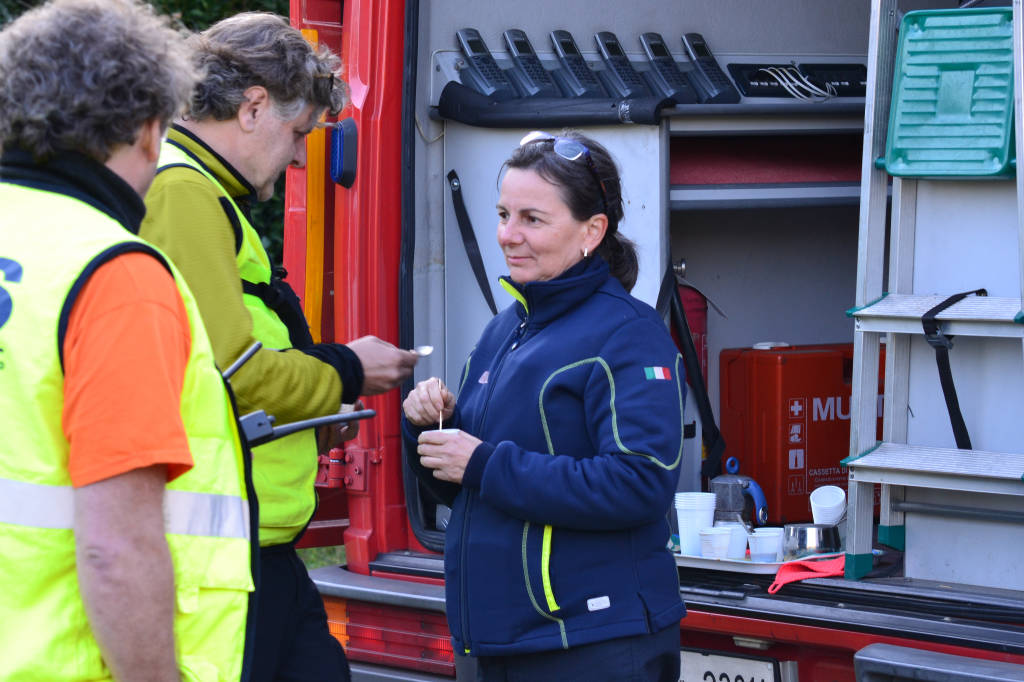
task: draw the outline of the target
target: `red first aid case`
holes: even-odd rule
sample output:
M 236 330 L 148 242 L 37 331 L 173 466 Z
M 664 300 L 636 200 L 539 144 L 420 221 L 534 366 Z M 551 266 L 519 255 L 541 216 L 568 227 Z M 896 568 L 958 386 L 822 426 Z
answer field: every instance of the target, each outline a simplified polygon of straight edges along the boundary
M 839 464 L 849 453 L 851 379 L 853 344 L 831 344 L 765 348 L 724 349 L 720 354 L 720 429 L 726 443 L 725 457 L 734 457 L 740 462 L 739 473 L 753 478 L 765 492 L 770 524 L 779 524 L 812 521 L 808 493 L 821 485 L 847 486 L 847 470 Z M 882 429 L 881 412 L 884 383 L 884 346 L 879 364 L 878 439 Z

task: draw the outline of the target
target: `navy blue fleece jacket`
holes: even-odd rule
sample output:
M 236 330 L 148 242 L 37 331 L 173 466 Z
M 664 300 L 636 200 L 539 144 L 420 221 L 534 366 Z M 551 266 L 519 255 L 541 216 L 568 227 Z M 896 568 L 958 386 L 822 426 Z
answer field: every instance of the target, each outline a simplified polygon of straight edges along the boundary
M 420 430 L 404 422 L 411 467 L 431 493 L 454 508 L 446 535 L 445 559 L 447 615 L 456 646 L 475 655 L 501 655 L 558 649 L 659 630 L 676 623 L 686 613 L 679 595 L 676 562 L 666 547 L 669 531 L 666 518 L 676 486 L 682 453 L 684 382 L 682 361 L 661 319 L 652 308 L 627 294 L 599 256 L 582 261 L 555 280 L 518 285 L 502 280 L 518 301 L 489 322 L 464 368 L 454 417 L 445 426 L 458 427 L 484 441 L 472 454 L 461 485 L 439 482 L 417 461 L 415 440 Z

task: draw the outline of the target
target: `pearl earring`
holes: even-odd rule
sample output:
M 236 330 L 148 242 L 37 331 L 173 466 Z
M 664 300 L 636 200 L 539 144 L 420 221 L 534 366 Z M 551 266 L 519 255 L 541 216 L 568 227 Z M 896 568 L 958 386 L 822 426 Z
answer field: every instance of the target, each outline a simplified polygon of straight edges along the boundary
M 588 251 L 587 247 L 584 247 L 583 250 L 583 256 L 585 259 L 588 255 Z

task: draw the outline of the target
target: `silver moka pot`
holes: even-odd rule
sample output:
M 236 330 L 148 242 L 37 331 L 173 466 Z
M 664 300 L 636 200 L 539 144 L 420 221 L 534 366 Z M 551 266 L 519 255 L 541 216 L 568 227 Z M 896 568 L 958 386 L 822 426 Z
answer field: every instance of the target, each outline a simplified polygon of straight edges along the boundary
M 760 486 L 751 477 L 738 474 L 739 464 L 735 457 L 729 457 L 726 462 L 726 469 L 729 473 L 714 477 L 710 482 L 710 491 L 716 495 L 715 521 L 739 521 L 748 526 L 767 524 L 768 516 L 766 498 Z

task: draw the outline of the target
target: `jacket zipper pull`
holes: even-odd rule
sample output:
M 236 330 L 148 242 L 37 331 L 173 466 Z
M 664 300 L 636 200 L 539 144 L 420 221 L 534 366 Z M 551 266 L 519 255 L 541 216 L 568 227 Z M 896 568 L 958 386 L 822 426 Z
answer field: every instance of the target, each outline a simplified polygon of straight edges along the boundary
M 525 329 L 526 325 L 526 320 L 520 323 L 517 329 L 516 336 L 516 340 L 512 344 L 509 349 L 510 351 L 514 350 L 518 347 L 520 339 Z

